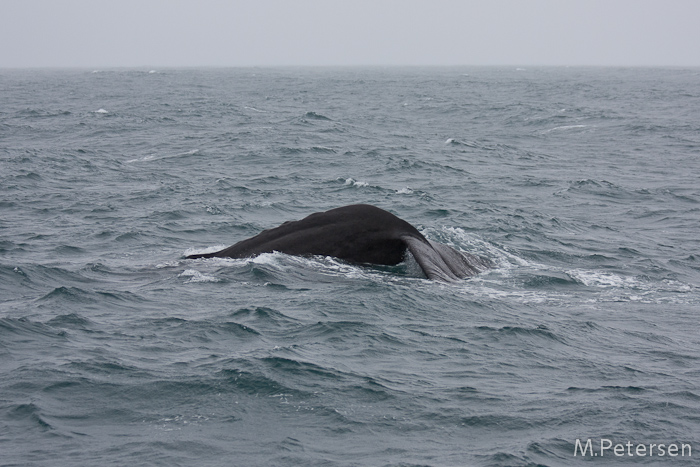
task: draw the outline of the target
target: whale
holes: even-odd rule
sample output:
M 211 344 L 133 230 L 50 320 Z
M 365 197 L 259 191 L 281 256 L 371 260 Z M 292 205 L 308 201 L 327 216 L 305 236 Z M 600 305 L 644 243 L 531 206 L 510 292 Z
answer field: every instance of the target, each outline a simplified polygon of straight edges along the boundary
M 265 230 L 250 238 L 238 242 L 227 248 L 211 253 L 188 255 L 187 259 L 210 258 L 250 258 L 265 253 L 278 252 L 296 256 L 330 256 L 355 265 L 396 265 L 406 260 L 407 251 L 413 256 L 427 278 L 442 282 L 452 282 L 473 276 L 491 267 L 491 261 L 479 256 L 457 250 L 447 245 L 429 240 L 412 225 L 387 211 L 372 205 L 356 204 L 311 214 L 300 220 L 285 222 L 277 227 Z

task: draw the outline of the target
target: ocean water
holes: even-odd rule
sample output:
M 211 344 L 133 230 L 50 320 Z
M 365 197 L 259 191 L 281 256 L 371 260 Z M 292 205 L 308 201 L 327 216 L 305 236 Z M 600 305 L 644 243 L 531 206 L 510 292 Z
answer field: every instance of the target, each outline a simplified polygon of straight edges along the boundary
M 50 465 L 369 466 L 696 465 L 700 448 L 700 69 L 504 68 L 292 68 L 113 70 L 0 70 L 0 465 Z M 288 220 L 355 202 L 379 205 L 418 227 L 427 237 L 493 260 L 493 270 L 451 285 L 426 280 L 410 260 L 395 267 L 359 267 L 328 258 L 300 258 L 274 253 L 251 259 L 186 260 L 185 255 L 224 247 Z

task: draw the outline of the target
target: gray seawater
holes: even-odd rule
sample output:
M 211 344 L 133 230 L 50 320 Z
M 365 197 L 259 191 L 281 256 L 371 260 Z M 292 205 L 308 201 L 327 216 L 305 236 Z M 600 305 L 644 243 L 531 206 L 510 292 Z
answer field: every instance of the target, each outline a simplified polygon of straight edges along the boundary
M 0 70 L 0 465 L 464 466 L 659 464 L 695 465 L 700 445 L 700 69 L 531 68 L 249 69 L 167 70 Z M 244 260 L 186 260 L 184 255 L 227 246 L 287 220 L 355 202 L 375 204 L 416 225 L 427 237 L 492 259 L 493 270 L 453 285 L 427 281 L 410 260 L 396 267 L 357 267 L 329 258 L 298 258 L 275 253 Z M 590 440 L 597 453 L 601 440 L 646 445 L 647 454 L 576 453 L 576 440 Z M 693 447 L 683 456 L 660 455 L 658 444 Z

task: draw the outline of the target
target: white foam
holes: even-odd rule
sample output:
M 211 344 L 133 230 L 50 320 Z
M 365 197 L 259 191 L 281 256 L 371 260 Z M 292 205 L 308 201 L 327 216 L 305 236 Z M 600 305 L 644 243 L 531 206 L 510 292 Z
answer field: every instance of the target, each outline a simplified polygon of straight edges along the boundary
M 595 297 L 588 301 L 593 305 L 600 302 L 617 301 L 644 303 L 691 303 L 697 286 L 674 280 L 664 280 L 660 282 L 651 282 L 643 277 L 592 269 L 572 269 L 543 264 L 526 259 L 508 251 L 505 247 L 495 245 L 457 227 L 443 227 L 439 229 L 431 228 L 421 230 L 426 237 L 448 244 L 454 248 L 487 257 L 494 263 L 494 268 L 459 284 L 465 292 L 494 299 L 514 299 L 523 303 L 559 303 L 566 304 L 570 302 L 570 292 L 558 292 L 550 290 L 520 289 L 518 284 L 532 275 L 566 275 L 591 292 L 595 289 Z M 516 288 L 513 287 L 515 277 Z
M 549 129 L 542 132 L 544 134 L 557 131 L 563 131 L 576 129 L 585 128 L 588 126 L 586 125 L 563 125 L 565 126 L 560 126 Z
M 455 138 L 448 138 L 445 142 L 444 144 L 449 145 L 461 146 L 465 146 L 474 148 L 478 148 L 479 146 L 476 142 L 470 141 L 462 141 Z
M 256 264 L 265 265 L 279 265 L 278 257 L 280 253 L 275 252 L 271 253 L 263 253 L 256 256 L 247 260 L 248 262 Z
M 145 162 L 156 160 L 171 158 L 186 156 L 195 155 L 201 151 L 199 149 L 195 149 L 186 152 L 180 153 L 160 155 L 156 154 L 150 154 L 139 158 L 127 160 L 126 163 Z
M 278 271 L 298 271 L 302 269 L 309 270 L 322 275 L 331 276 L 339 276 L 351 278 L 365 277 L 367 274 L 373 274 L 358 266 L 346 263 L 330 256 L 326 257 L 317 256 L 305 257 L 289 255 L 277 252 L 271 253 L 264 253 L 252 258 L 245 259 L 244 261 L 257 265 L 271 267 Z
M 109 113 L 108 111 L 102 108 L 98 109 L 99 110 L 94 111 L 94 113 L 99 114 L 105 114 Z
M 347 178 L 344 183 L 345 185 L 349 186 L 366 187 L 370 185 L 367 182 L 357 181 L 352 178 Z
M 458 249 L 460 245 L 468 245 L 471 247 L 469 253 L 480 254 L 487 257 L 494 262 L 497 268 L 512 269 L 514 265 L 524 267 L 539 269 L 546 269 L 546 266 L 529 261 L 514 254 L 503 248 L 498 247 L 476 236 L 469 234 L 461 228 L 457 227 L 442 227 L 439 240 L 445 241 L 444 237 L 447 236 L 447 242 Z
M 156 159 L 156 155 L 152 154 L 150 155 L 148 155 L 141 158 L 131 159 L 126 161 L 128 164 L 137 162 L 150 161 Z
M 458 284 L 464 292 L 499 301 L 510 299 L 514 299 L 520 303 L 529 304 L 541 304 L 551 302 L 562 298 L 550 292 L 546 292 L 527 290 L 501 290 L 489 286 L 485 283 L 478 284 L 478 279 L 473 278 L 468 281 L 463 282 Z
M 671 280 L 664 280 L 661 282 L 665 285 L 665 290 L 678 293 L 689 293 L 693 291 L 694 287 L 688 284 L 683 283 L 679 281 Z
M 312 150 L 318 151 L 335 153 L 336 151 L 332 148 L 324 146 L 312 146 L 311 149 Z
M 399 190 L 398 189 L 396 193 L 399 194 L 411 194 L 414 192 L 411 188 L 407 187 L 404 188 Z
M 629 288 L 637 286 L 640 284 L 636 278 L 632 277 L 623 277 L 613 273 L 587 270 L 570 270 L 565 272 L 573 278 L 588 287 L 615 288 Z
M 187 283 L 210 282 L 219 282 L 219 279 L 213 276 L 207 275 L 193 269 L 189 269 L 182 272 L 178 277 L 189 277 L 190 279 L 186 281 Z

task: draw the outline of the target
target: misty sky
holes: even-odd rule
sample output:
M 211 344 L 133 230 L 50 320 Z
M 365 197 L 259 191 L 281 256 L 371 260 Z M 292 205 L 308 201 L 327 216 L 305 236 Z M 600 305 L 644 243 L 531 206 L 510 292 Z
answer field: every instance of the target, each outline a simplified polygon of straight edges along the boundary
M 196 66 L 360 65 L 559 65 L 700 66 L 700 1 L 692 0 L 289 0 L 0 0 L 0 67 L 163 67 Z

